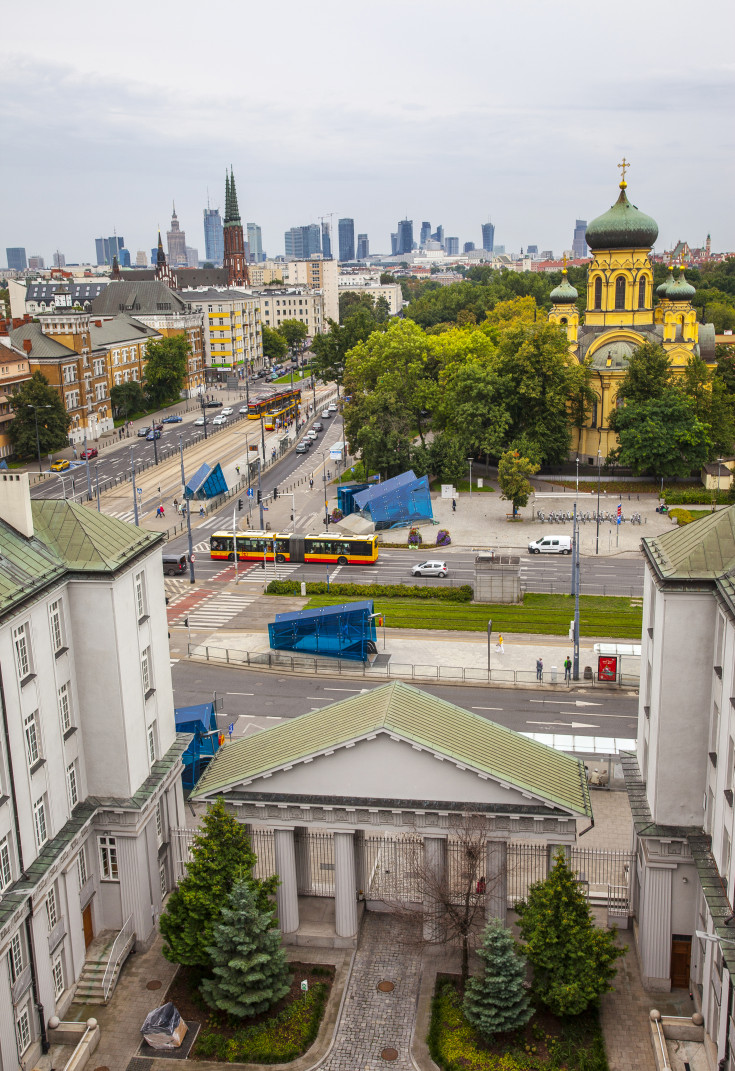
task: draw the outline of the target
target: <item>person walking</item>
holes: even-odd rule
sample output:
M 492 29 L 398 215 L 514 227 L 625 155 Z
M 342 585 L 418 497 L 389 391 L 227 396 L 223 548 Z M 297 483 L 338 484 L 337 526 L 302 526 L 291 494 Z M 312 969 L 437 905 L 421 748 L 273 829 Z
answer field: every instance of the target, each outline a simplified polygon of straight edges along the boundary
M 538 657 L 536 664 L 536 677 L 537 681 L 543 681 L 543 662 L 541 657 Z
M 452 511 L 455 512 L 456 510 L 456 499 L 453 498 L 452 501 Z
M 503 635 L 499 634 L 496 646 L 496 650 L 500 653 L 504 653 L 504 644 Z
M 178 513 L 178 505 L 179 507 L 178 499 L 176 496 L 173 501 L 173 504 L 176 512 Z
M 205 516 L 205 510 L 203 505 L 200 505 L 199 514 L 200 518 Z
M 313 477 L 310 476 L 309 482 L 310 486 L 310 490 L 314 490 L 313 489 L 314 484 Z
M 565 682 L 571 682 L 571 677 L 572 663 L 571 659 L 568 655 L 564 662 Z

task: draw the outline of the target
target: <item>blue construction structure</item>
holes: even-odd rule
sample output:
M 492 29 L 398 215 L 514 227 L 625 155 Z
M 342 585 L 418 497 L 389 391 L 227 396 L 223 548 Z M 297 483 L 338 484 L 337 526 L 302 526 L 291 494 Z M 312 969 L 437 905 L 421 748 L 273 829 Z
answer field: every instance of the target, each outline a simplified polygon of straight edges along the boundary
M 270 645 L 272 649 L 312 654 L 357 661 L 368 661 L 369 655 L 376 652 L 376 625 L 372 599 L 309 610 L 278 614 L 274 622 L 268 625 Z
M 428 476 L 417 478 L 411 469 L 400 475 L 354 494 L 354 508 L 372 521 L 376 530 L 403 526 L 420 521 L 430 521 L 433 517 Z
M 338 486 L 337 495 L 338 508 L 342 511 L 343 515 L 347 516 L 355 511 L 354 496 L 358 493 L 368 488 L 370 484 L 364 483 L 346 483 Z
M 190 791 L 196 783 L 219 748 L 221 735 L 217 726 L 214 703 L 175 708 L 175 731 L 193 734 L 193 738 L 182 757 L 184 768 L 182 783 L 184 790 Z
M 208 499 L 227 491 L 228 487 L 223 473 L 220 464 L 216 463 L 214 467 L 205 464 L 201 466 L 187 482 L 184 493 L 186 499 Z

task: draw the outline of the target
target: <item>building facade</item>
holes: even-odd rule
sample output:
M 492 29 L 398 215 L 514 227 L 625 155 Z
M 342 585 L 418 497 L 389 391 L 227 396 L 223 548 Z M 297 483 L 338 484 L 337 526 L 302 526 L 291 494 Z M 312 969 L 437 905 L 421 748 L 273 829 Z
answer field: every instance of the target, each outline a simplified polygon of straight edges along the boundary
M 185 296 L 190 303 L 193 311 L 201 313 L 204 326 L 204 344 L 206 367 L 224 370 L 236 370 L 249 374 L 263 367 L 262 333 L 259 300 L 249 292 L 210 289 L 202 291 L 184 291 Z
M 364 233 L 357 235 L 357 249 L 356 258 L 359 260 L 366 260 L 369 256 L 369 239 L 368 234 Z
M 111 266 L 114 257 L 119 256 L 120 250 L 125 247 L 125 242 L 123 237 L 113 235 L 112 237 L 95 239 L 96 261 L 96 265 L 104 265 Z
M 494 252 L 494 241 L 495 227 L 491 222 L 483 223 L 481 228 L 482 234 L 482 249 L 488 252 Z
M 413 250 L 413 220 L 404 219 L 398 223 L 397 238 L 397 255 L 411 254 Z
M 403 299 L 401 287 L 398 283 L 383 284 L 375 282 L 368 282 L 361 276 L 340 275 L 339 280 L 339 293 L 347 292 L 363 294 L 368 294 L 376 300 L 381 297 L 386 299 L 389 305 L 391 315 L 397 315 L 403 307 Z
M 209 208 L 203 209 L 205 245 L 205 259 L 216 267 L 220 267 L 223 263 L 224 251 L 223 225 L 219 210 Z
M 586 258 L 588 255 L 588 249 L 585 234 L 587 226 L 587 221 L 583 220 L 577 219 L 575 225 L 573 236 L 572 250 L 574 258 Z
M 19 387 L 32 376 L 28 357 L 22 349 L 16 350 L 7 334 L 7 327 L 3 322 L 1 330 L 5 332 L 4 337 L 0 334 L 0 458 L 5 458 L 11 455 L 12 449 L 9 433 L 9 427 L 14 415 L 12 404 L 12 397 Z
M 283 267 L 285 272 L 284 281 L 287 285 L 305 286 L 312 290 L 322 292 L 323 320 L 332 319 L 339 323 L 339 263 L 333 259 L 327 260 L 318 256 L 305 260 L 288 261 Z
M 226 177 L 226 198 L 224 228 L 224 251 L 223 266 L 227 273 L 227 285 L 231 287 L 248 286 L 250 281 L 249 277 L 242 223 L 240 218 L 234 174 L 231 168 L 230 175 Z
M 188 264 L 186 252 L 186 238 L 185 231 L 181 230 L 174 203 L 172 213 L 171 226 L 167 233 L 167 240 L 168 262 L 172 269 L 181 268 L 186 268 Z
M 246 226 L 247 228 L 247 238 L 249 259 L 251 263 L 260 263 L 264 258 L 262 243 L 262 231 L 260 226 L 253 222 L 248 222 Z M 255 281 L 251 277 L 251 282 Z
M 27 262 L 26 251 L 24 247 L 6 247 L 6 259 L 8 269 L 14 271 L 25 271 L 27 268 Z
M 261 323 L 275 330 L 285 319 L 296 319 L 302 321 L 306 326 L 310 336 L 321 333 L 327 328 L 323 308 L 323 297 L 321 291 L 311 290 L 305 286 L 296 286 L 292 287 L 270 287 L 266 290 L 252 291 L 259 304 Z
M 350 218 L 341 218 L 338 222 L 339 256 L 339 261 L 344 262 L 355 260 L 355 236 L 354 219 Z
M 321 254 L 321 232 L 318 224 L 311 224 L 291 228 L 285 232 L 285 254 L 287 258 L 304 259 Z
M 66 501 L 30 500 L 27 474 L 0 473 L 0 551 L 9 568 L 0 605 L 0 653 L 3 732 L 0 736 L 0 775 L 4 792 L 0 823 L 0 1064 L 5 1071 L 37 1066 L 52 1015 L 63 1017 L 72 1000 L 92 995 L 97 933 L 123 931 L 125 947 L 145 949 L 152 940 L 165 895 L 173 880 L 169 850 L 169 830 L 185 821 L 181 783 L 181 755 L 189 739 L 176 737 L 161 562 L 161 537 Z

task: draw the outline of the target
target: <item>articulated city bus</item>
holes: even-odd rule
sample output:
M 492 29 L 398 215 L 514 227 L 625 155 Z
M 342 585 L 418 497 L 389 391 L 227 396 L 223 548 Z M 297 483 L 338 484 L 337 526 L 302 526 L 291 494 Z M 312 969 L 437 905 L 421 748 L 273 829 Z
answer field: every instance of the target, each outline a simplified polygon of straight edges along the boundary
M 248 406 L 248 419 L 260 419 L 261 415 L 266 416 L 270 413 L 275 412 L 292 403 L 299 405 L 302 391 L 297 387 L 287 387 L 282 389 L 270 391 L 251 399 Z
M 321 534 L 305 535 L 247 530 L 237 534 L 237 556 L 239 561 L 270 561 L 300 563 L 304 562 L 333 563 L 340 565 L 353 564 L 375 564 L 378 557 L 378 540 L 376 535 L 360 537 L 354 536 Z M 210 557 L 214 560 L 234 561 L 233 532 L 221 531 L 210 535 Z
M 297 419 L 299 414 L 299 407 L 297 401 L 293 400 L 292 401 L 280 404 L 279 407 L 269 411 L 265 418 L 265 430 L 273 430 L 279 428 L 285 427 L 291 419 Z

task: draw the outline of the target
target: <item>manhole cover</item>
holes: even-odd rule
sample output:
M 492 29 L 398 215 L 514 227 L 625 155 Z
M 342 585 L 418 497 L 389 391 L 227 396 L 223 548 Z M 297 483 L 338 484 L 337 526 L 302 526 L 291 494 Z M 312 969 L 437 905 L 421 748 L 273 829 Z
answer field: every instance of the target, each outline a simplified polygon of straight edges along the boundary
M 382 1058 L 387 1061 L 395 1061 L 398 1057 L 398 1051 L 393 1048 L 386 1048 L 382 1050 L 381 1055 Z
M 162 982 L 159 980 L 150 980 L 146 986 L 147 990 L 154 991 L 160 989 L 162 986 Z
M 382 980 L 377 985 L 377 990 L 381 992 L 387 993 L 393 991 L 395 987 L 393 982 L 386 980 Z

